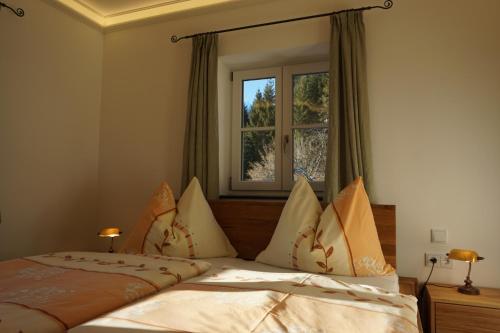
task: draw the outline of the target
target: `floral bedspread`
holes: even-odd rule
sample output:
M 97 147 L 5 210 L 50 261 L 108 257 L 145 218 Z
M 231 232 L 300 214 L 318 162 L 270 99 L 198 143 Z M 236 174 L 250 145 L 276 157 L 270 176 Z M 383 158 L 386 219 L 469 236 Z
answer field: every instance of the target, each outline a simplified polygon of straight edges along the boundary
M 203 262 L 171 257 L 89 252 L 61 252 L 0 262 L 0 332 L 38 332 L 43 333 L 62 332 L 87 321 L 189 278 L 202 274 L 209 269 L 210 264 Z
M 122 332 L 232 332 L 338 332 L 405 333 L 418 332 L 417 319 L 417 302 L 415 297 L 391 292 L 371 286 L 345 283 L 330 275 L 321 275 L 299 272 L 282 273 L 247 270 L 229 266 L 224 266 L 218 269 L 213 269 L 203 275 L 178 284 L 144 300 L 110 313 L 72 329 L 70 333 L 107 333 L 116 330 Z

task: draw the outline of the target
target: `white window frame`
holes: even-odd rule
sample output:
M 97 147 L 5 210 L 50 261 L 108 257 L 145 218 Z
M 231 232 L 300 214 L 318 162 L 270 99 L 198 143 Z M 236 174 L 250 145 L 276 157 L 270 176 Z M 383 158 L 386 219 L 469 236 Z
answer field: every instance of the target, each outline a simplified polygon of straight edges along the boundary
M 316 63 L 312 63 L 296 65 L 286 66 L 283 67 L 283 138 L 284 145 L 283 172 L 283 190 L 291 190 L 295 182 L 293 178 L 293 146 L 294 142 L 293 137 L 293 129 L 324 128 L 328 128 L 328 124 L 315 124 L 293 125 L 293 76 L 296 75 L 321 73 L 329 71 L 329 62 L 320 62 Z M 310 182 L 311 187 L 316 191 L 324 191 L 324 181 L 322 182 Z
M 231 177 L 230 190 L 259 191 L 287 191 L 291 190 L 295 182 L 293 178 L 293 128 L 328 128 L 327 124 L 292 125 L 293 91 L 293 76 L 299 74 L 310 74 L 330 71 L 328 62 L 312 63 L 233 72 L 232 126 L 231 145 L 232 154 L 231 161 Z M 275 182 L 249 181 L 242 181 L 241 139 L 243 131 L 270 130 L 274 128 L 275 132 Z M 276 108 L 275 113 L 275 126 L 273 127 L 242 128 L 242 100 L 243 96 L 242 85 L 243 80 L 254 80 L 275 77 Z M 324 190 L 324 182 L 309 182 L 315 191 L 320 192 Z
M 282 124 L 282 67 L 274 67 L 262 69 L 233 72 L 233 90 L 232 125 L 233 129 L 232 134 L 232 155 L 231 178 L 231 190 L 281 190 L 282 186 L 282 166 L 281 162 L 282 156 L 281 152 Z M 275 129 L 275 149 L 276 153 L 275 160 L 275 182 L 251 181 L 242 181 L 241 138 L 242 133 L 246 131 L 267 130 L 271 130 Z M 273 76 L 275 80 L 276 106 L 275 104 L 275 127 L 242 128 L 242 107 L 243 103 L 242 82 L 245 80 L 251 80 L 268 78 Z

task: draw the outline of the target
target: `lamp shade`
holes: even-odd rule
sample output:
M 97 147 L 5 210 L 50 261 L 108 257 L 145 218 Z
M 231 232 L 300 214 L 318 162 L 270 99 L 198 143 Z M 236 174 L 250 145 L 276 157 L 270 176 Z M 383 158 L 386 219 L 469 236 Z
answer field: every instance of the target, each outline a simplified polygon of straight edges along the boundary
M 483 259 L 485 258 L 479 256 L 478 253 L 472 250 L 460 249 L 453 249 L 449 252 L 448 257 L 449 259 L 458 260 L 467 262 L 471 262 L 473 263 Z
M 98 236 L 103 237 L 111 237 L 111 238 L 120 236 L 121 232 L 119 228 L 115 227 L 110 227 L 108 228 L 103 228 L 98 234 Z

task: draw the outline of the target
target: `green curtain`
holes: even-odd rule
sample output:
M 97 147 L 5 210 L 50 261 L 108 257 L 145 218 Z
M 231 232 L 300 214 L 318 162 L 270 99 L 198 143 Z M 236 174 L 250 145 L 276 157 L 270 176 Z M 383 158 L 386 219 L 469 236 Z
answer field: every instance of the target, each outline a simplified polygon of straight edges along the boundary
M 361 11 L 354 11 L 331 15 L 330 64 L 330 92 L 329 127 L 324 202 L 331 202 L 338 193 L 358 176 L 362 177 L 368 193 L 370 189 L 370 161 L 371 157 L 369 128 L 366 65 L 365 29 Z
M 182 188 L 185 189 L 193 176 L 197 177 L 207 198 L 212 199 L 218 198 L 219 190 L 219 176 L 218 127 L 217 77 L 218 49 L 217 51 L 218 38 L 217 34 L 203 34 L 193 38 L 191 70 L 189 86 L 187 118 L 184 149 Z

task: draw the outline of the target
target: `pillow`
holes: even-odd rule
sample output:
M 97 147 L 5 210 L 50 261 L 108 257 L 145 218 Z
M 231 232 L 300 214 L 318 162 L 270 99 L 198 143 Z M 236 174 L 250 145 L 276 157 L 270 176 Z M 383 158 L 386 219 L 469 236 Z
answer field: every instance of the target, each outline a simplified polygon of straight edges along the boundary
M 200 185 L 198 179 L 194 177 L 180 198 L 177 205 L 177 214 L 169 230 L 165 234 L 162 250 L 162 254 L 172 256 L 190 258 L 231 257 L 235 257 L 237 254 L 214 217 L 210 207 L 204 196 Z
M 297 263 L 299 254 L 297 251 L 305 252 L 306 256 L 300 253 L 301 261 L 310 257 L 308 253 L 312 246 L 312 241 L 322 209 L 316 195 L 304 177 L 300 176 L 295 184 L 282 212 L 278 223 L 271 240 L 266 249 L 257 256 L 256 261 L 280 267 L 300 269 Z
M 314 251 L 319 252 L 321 258 L 316 264 L 322 268 L 324 272 L 340 275 L 357 276 L 375 276 L 393 274 L 394 270 L 391 265 L 386 263 L 381 247 L 369 199 L 364 188 L 362 178 L 358 177 L 351 184 L 341 191 L 332 203 L 327 207 L 322 215 L 318 226 L 314 244 Z
M 133 229 L 120 252 L 133 253 L 158 254 L 169 256 L 188 258 L 236 257 L 237 254 L 212 214 L 211 208 L 205 198 L 197 178 L 193 178 L 176 205 L 172 191 L 167 183 L 163 182 L 153 196 L 142 218 Z
M 140 221 L 135 225 L 121 249 L 120 252 L 131 253 L 140 253 L 159 254 L 157 248 L 163 239 L 163 235 L 167 227 L 171 225 L 175 217 L 175 211 L 176 207 L 175 200 L 171 189 L 167 183 L 162 182 L 160 186 L 155 192 L 148 205 Z
M 292 192 L 285 206 L 270 244 L 256 259 L 261 262 L 283 267 L 287 267 L 309 272 L 353 276 L 371 276 L 392 274 L 394 270 L 390 265 L 386 264 L 381 248 L 370 204 L 360 177 L 341 192 L 334 201 L 324 211 L 319 219 L 312 221 L 313 211 L 317 210 L 319 203 L 313 191 L 305 179 L 299 179 Z

